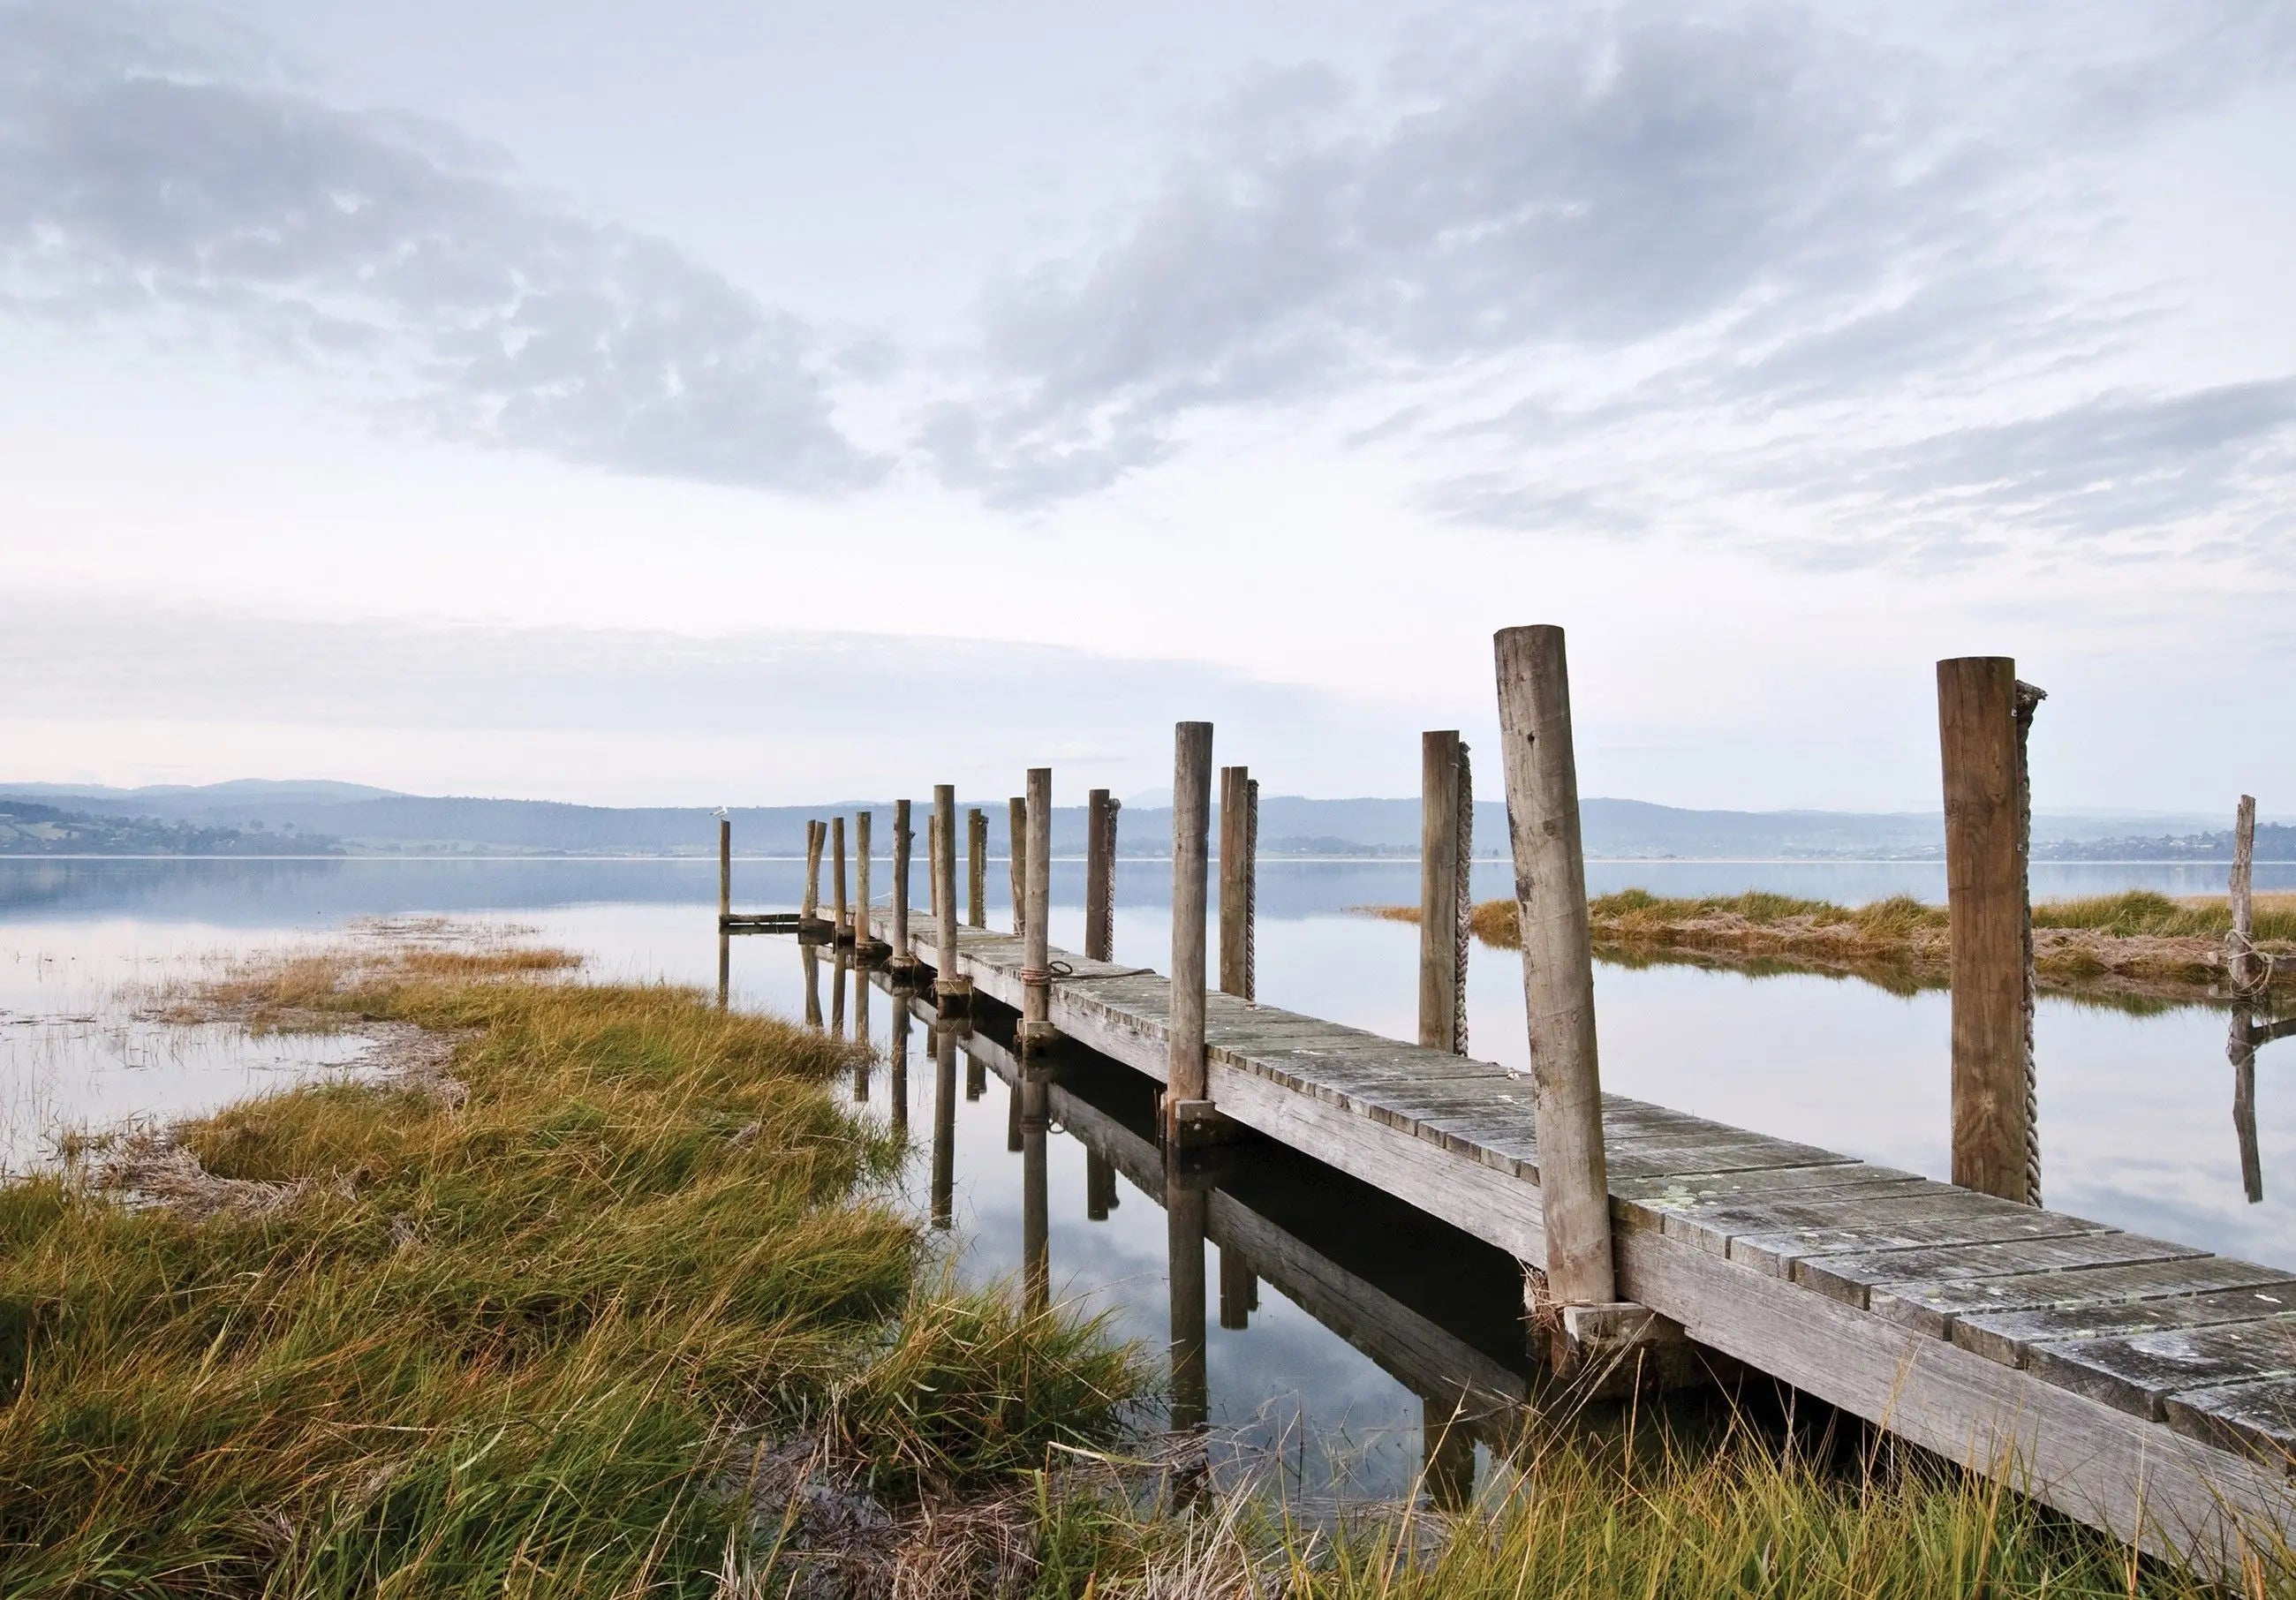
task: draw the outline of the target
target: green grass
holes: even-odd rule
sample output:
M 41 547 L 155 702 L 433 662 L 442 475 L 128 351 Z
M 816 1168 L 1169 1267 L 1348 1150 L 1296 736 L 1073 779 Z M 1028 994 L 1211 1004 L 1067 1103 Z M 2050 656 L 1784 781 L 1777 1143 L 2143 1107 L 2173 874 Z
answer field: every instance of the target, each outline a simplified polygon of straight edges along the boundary
M 463 1095 L 390 1087 L 315 1087 L 250 1102 L 182 1130 L 224 1196 L 204 1218 L 175 1208 L 132 1210 L 53 1177 L 0 1192 L 0 1595 L 706 1594 L 749 1516 L 741 1481 L 759 1441 L 813 1432 L 882 1497 L 967 1493 L 1041 1465 L 1051 1444 L 1111 1439 L 1144 1378 L 1134 1358 L 1070 1319 L 1027 1316 L 999 1293 L 961 1294 L 939 1281 L 911 1219 L 870 1196 L 899 1159 L 889 1137 L 840 1112 L 822 1087 L 850 1057 L 823 1036 L 766 1019 L 721 1014 L 685 989 L 479 980 L 429 958 L 340 994 L 323 964 L 281 970 L 234 998 L 290 1014 L 323 1010 L 475 1031 L 452 1067 Z

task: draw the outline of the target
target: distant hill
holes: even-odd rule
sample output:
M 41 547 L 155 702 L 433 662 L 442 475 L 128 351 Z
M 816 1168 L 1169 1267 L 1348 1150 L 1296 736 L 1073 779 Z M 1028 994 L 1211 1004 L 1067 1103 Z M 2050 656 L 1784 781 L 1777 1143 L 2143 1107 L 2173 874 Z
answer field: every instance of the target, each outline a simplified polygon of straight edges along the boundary
M 81 816 L 210 831 L 220 840 L 245 834 L 275 853 L 292 836 L 357 854 L 611 855 L 688 856 L 715 853 L 716 814 L 708 808 L 607 808 L 525 800 L 420 796 L 332 782 L 245 782 L 123 790 L 42 784 L 0 785 L 0 795 L 65 808 Z M 1587 854 L 1611 859 L 1935 859 L 1942 854 L 1942 819 L 1938 813 L 1696 810 L 1598 796 L 1582 804 Z M 1260 802 L 1259 849 L 1268 857 L 1412 857 L 1417 853 L 1421 821 L 1417 799 L 1316 799 L 1267 794 Z M 2095 812 L 2037 815 L 2036 855 L 2053 859 L 2219 859 L 2229 856 L 2228 834 L 2209 831 L 2216 819 L 2178 815 Z M 879 853 L 890 844 L 891 802 L 844 800 L 804 806 L 734 808 L 735 848 L 742 854 L 799 855 L 808 818 L 873 809 Z M 1120 816 L 1119 850 L 1131 857 L 1168 856 L 1172 816 L 1168 805 L 1127 804 Z M 1477 855 L 1500 858 L 1507 850 L 1504 807 L 1494 799 L 1475 807 Z M 1086 838 L 1082 807 L 1056 808 L 1052 833 L 1057 854 L 1081 854 Z M 2268 825 L 2259 833 L 2260 857 L 2296 858 L 2295 829 Z M 1001 855 L 1007 838 L 1004 796 L 961 801 L 989 811 L 993 848 Z M 234 841 L 209 853 L 264 853 Z
M 268 857 L 342 853 L 332 837 L 165 821 L 154 818 L 101 816 L 13 798 L 0 798 L 0 856 L 115 855 Z

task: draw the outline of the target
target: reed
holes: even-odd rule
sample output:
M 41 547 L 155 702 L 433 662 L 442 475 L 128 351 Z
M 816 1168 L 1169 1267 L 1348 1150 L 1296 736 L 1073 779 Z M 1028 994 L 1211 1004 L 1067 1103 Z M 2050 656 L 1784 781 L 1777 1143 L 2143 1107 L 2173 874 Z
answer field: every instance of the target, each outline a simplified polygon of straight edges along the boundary
M 964 1495 L 1042 1464 L 1048 1447 L 1112 1438 L 1144 1381 L 1133 1356 L 1073 1317 L 1029 1315 L 1002 1292 L 962 1292 L 938 1276 L 912 1220 L 879 1197 L 900 1155 L 892 1137 L 840 1111 L 823 1086 L 849 1064 L 849 1046 L 771 1019 L 724 1013 L 685 989 L 534 981 L 557 964 L 442 961 L 434 951 L 391 960 L 308 956 L 226 984 L 217 999 L 250 1015 L 316 1015 L 452 1031 L 463 1039 L 446 1071 L 393 1082 L 328 1084 L 263 1097 L 179 1128 L 163 1153 L 176 1184 L 145 1188 L 154 1152 L 0 1190 L 0 1594 L 300 1595 L 715 1592 L 722 1568 L 752 1563 L 755 1464 L 777 1440 L 809 1437 L 870 1496 Z

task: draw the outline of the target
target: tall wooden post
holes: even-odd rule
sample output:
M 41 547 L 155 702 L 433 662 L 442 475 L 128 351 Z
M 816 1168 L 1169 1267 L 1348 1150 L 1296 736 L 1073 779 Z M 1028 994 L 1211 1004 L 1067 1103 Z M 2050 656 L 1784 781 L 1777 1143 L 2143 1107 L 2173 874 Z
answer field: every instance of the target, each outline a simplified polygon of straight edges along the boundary
M 857 813 L 854 821 L 854 847 L 856 871 L 855 922 L 854 930 L 857 947 L 865 948 L 876 943 L 872 915 L 872 877 L 871 857 L 873 812 L 863 810 Z
M 1182 722 L 1177 725 L 1173 809 L 1172 956 L 1165 1113 L 1167 1139 L 1177 1143 L 1190 1105 L 1200 1112 L 1208 1098 L 1205 1025 L 1209 830 L 1213 728 L 1210 722 Z M 1197 1241 L 1198 1321 L 1201 1325 L 1201 1236 Z
M 957 963 L 958 944 L 955 872 L 955 819 L 953 784 L 939 784 L 934 791 L 935 821 L 941 845 L 940 858 L 937 867 L 938 929 L 937 997 L 962 1002 L 970 993 L 970 983 L 959 975 Z
M 1462 955 L 1466 938 L 1464 913 L 1468 905 L 1461 833 L 1464 746 L 1456 729 L 1423 733 L 1422 883 L 1418 1003 L 1418 1043 L 1428 1049 L 1465 1053 L 1461 1001 Z
M 890 918 L 891 964 L 896 974 L 903 977 L 913 972 L 915 963 L 909 935 L 910 862 L 913 842 L 910 800 L 903 799 L 895 801 Z
M 1013 933 L 1023 936 L 1026 931 L 1026 902 L 1027 818 L 1025 796 L 1014 796 L 1008 800 L 1009 840 L 1009 871 Z
M 986 897 L 988 833 L 988 819 L 985 812 L 977 808 L 967 809 L 968 876 L 968 891 L 966 925 L 976 928 L 986 928 Z
M 2037 1174 L 2028 1169 L 2034 1127 L 2030 1096 L 2029 1014 L 2030 906 L 2024 842 L 2026 796 L 2014 661 L 2009 658 L 1977 657 L 1941 660 L 1937 666 L 1949 910 L 1952 997 L 1952 1182 L 2015 1202 L 2037 1202 Z
M 832 930 L 833 940 L 841 944 L 851 938 L 846 857 L 845 820 L 841 814 L 830 821 L 832 860 Z
M 1221 991 L 1247 1000 L 1255 997 L 1254 912 L 1257 785 L 1243 765 L 1221 767 L 1220 875 L 1219 922 L 1220 931 L 1219 985 Z
M 1558 1306 L 1609 1304 L 1616 1301 L 1582 841 L 1563 630 L 1550 625 L 1501 629 L 1495 639 L 1498 708 L 1504 743 L 1505 787 L 1519 907 L 1549 1295 Z
M 1021 1038 L 1024 1049 L 1046 1044 L 1054 1035 L 1049 1018 L 1049 891 L 1052 796 L 1052 769 L 1038 767 L 1028 770 L 1025 798 L 1027 823 L 1022 981 L 1023 1000 Z
M 1085 953 L 1089 959 L 1111 961 L 1114 853 L 1118 803 L 1104 788 L 1089 792 L 1087 810 L 1087 859 L 1086 869 Z
M 2253 858 L 2256 811 L 2255 797 L 2243 794 L 2239 798 L 2236 812 L 2229 890 L 2231 925 L 2227 941 L 2227 977 L 2235 992 L 2244 993 L 2259 987 L 2263 972 L 2253 942 Z
M 719 819 L 718 840 L 719 860 L 718 911 L 721 927 L 731 913 L 732 856 L 730 817 L 722 816 Z
M 805 892 L 801 911 L 801 923 L 810 924 L 818 921 L 820 892 L 820 872 L 824 839 L 823 825 L 816 819 L 808 819 L 807 825 L 807 863 Z
M 929 892 L 929 917 L 938 939 L 941 906 L 940 892 L 943 843 L 940 818 L 936 811 L 929 816 L 928 889 Z

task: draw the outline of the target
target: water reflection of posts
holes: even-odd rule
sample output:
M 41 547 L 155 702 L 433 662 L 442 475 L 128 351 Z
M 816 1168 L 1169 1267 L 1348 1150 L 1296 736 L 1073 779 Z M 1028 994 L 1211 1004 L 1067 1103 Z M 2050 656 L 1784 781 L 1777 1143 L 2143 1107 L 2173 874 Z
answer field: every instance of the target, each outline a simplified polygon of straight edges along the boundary
M 1450 1512 L 1464 1509 L 1472 1498 L 1475 1466 L 1473 1437 L 1465 1422 L 1464 1396 L 1456 1395 L 1423 1396 L 1423 1478 L 1431 1501 L 1436 1508 Z
M 1049 1307 L 1047 1136 L 1049 1120 L 1049 1087 L 1043 1071 L 1025 1068 L 1015 1097 L 1021 1110 L 1023 1167 L 1023 1276 L 1025 1306 L 1031 1315 L 1042 1315 Z
M 1201 1431 L 1209 1420 L 1208 1371 L 1206 1362 L 1206 1286 L 1204 1257 L 1207 1197 L 1204 1190 L 1183 1181 L 1168 1160 L 1165 1169 L 1168 1219 L 1171 1400 L 1170 1426 L 1176 1433 Z
M 1219 1245 L 1218 1267 L 1219 1325 L 1226 1330 L 1247 1330 L 1250 1313 L 1258 1308 L 1258 1278 L 1248 1259 L 1232 1244 Z
M 985 1095 L 987 1080 L 987 1066 L 978 1058 L 968 1054 L 966 1067 L 965 1098 L 968 1103 L 980 1100 Z
M 932 1227 L 947 1230 L 953 1223 L 953 1176 L 955 1107 L 955 1067 L 958 1026 L 952 1019 L 940 1019 L 934 1026 L 936 1075 L 930 1206 Z
M 829 1030 L 832 1037 L 840 1038 L 844 1037 L 847 983 L 849 964 L 849 953 L 840 945 L 832 948 Z
M 1086 1147 L 1086 1196 L 1087 1219 L 1093 1221 L 1105 1221 L 1110 1212 L 1119 1205 L 1115 1168 L 1108 1158 L 1096 1150 Z
M 800 950 L 804 977 L 805 1000 L 805 1021 L 808 1025 L 816 1028 L 822 1027 L 823 1018 L 820 989 L 819 958 L 817 948 L 810 942 L 800 942 Z
M 857 1102 L 865 1102 L 869 1091 L 871 1062 L 869 1011 L 873 986 L 865 974 L 857 966 L 854 983 L 854 1038 L 864 1047 L 857 1054 L 854 1075 L 853 1099 Z
M 909 992 L 906 987 L 897 986 L 891 992 L 892 1011 L 890 1020 L 889 1065 L 889 1121 L 896 1136 L 906 1136 L 907 1124 L 907 1063 L 910 1026 Z
M 2261 1045 L 2296 1035 L 2296 1014 L 2264 1025 L 2255 1022 L 2253 1006 L 2243 1004 L 2233 1007 L 2227 1053 L 2234 1070 L 2234 1118 L 2246 1200 L 2253 1204 L 2264 1199 L 2255 1105 L 2255 1057 Z
M 1022 1112 L 1022 1099 L 1020 1086 L 1015 1083 L 1009 1086 L 1008 1101 L 1007 1152 L 1011 1153 L 1020 1153 L 1023 1149 Z

